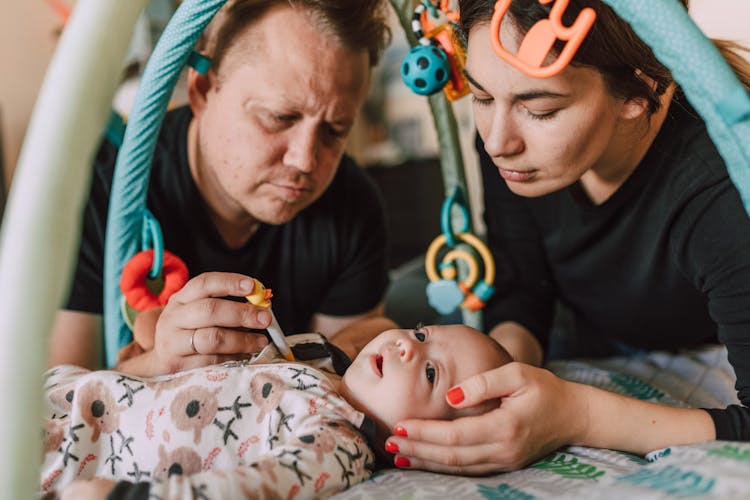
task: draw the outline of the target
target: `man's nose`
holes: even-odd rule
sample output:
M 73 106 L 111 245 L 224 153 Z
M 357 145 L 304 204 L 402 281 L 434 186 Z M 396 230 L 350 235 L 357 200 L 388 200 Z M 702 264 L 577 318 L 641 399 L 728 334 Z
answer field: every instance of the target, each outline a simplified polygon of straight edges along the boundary
M 285 164 L 293 167 L 300 171 L 308 173 L 315 169 L 317 162 L 318 139 L 315 126 L 301 123 L 289 131 L 289 137 L 286 152 L 284 158 Z

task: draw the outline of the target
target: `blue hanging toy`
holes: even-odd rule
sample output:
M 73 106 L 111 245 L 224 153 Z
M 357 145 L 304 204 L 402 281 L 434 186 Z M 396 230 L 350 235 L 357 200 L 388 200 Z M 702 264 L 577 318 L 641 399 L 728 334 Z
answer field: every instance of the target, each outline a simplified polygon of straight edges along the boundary
M 402 63 L 401 70 L 402 79 L 411 90 L 420 95 L 431 95 L 442 90 L 449 78 L 450 70 L 447 56 L 443 50 L 434 45 L 419 45 L 413 47 Z
M 442 90 L 449 101 L 454 101 L 469 93 L 470 89 L 463 72 L 466 57 L 465 48 L 456 35 L 458 12 L 451 10 L 450 0 L 422 0 L 415 9 L 411 21 L 411 27 L 418 43 L 405 58 L 401 67 L 401 76 L 406 85 L 416 93 L 422 95 L 432 95 Z

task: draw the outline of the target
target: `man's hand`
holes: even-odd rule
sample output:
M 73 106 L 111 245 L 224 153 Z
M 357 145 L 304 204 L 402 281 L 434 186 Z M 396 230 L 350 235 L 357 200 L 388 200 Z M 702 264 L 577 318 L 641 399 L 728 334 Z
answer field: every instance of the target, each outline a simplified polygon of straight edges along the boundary
M 120 364 L 117 370 L 136 375 L 151 376 L 174 372 L 246 357 L 261 350 L 268 342 L 265 335 L 250 333 L 243 329 L 265 329 L 271 321 L 270 313 L 249 303 L 226 300 L 221 297 L 232 296 L 244 297 L 253 290 L 253 281 L 249 277 L 234 273 L 208 272 L 195 277 L 170 298 L 157 320 L 153 349 Z
M 59 496 L 60 500 L 106 500 L 107 496 L 112 490 L 117 483 L 113 480 L 95 477 L 87 480 L 78 479 L 72 482 L 64 488 Z

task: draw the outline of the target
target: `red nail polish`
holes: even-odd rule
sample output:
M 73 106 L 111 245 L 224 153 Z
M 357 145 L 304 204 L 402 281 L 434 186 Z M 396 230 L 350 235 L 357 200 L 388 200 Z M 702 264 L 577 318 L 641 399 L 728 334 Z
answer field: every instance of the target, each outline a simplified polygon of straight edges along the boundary
M 465 396 L 461 387 L 455 387 L 446 392 L 446 396 L 450 403 L 455 405 L 460 403 L 464 400 Z
M 395 466 L 402 468 L 406 468 L 410 467 L 410 462 L 408 458 L 400 456 L 396 456 L 394 462 Z
M 397 444 L 393 442 L 389 441 L 386 441 L 385 446 L 385 451 L 389 453 L 394 453 L 394 454 L 399 452 L 399 448 Z
M 398 436 L 404 437 L 408 437 L 407 432 L 405 428 L 401 426 L 395 426 L 393 430 L 394 434 Z

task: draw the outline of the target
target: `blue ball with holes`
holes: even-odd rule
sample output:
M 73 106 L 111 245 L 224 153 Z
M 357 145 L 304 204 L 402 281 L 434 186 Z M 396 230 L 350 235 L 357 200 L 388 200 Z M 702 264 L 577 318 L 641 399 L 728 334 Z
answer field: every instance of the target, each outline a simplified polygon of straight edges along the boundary
M 414 92 L 421 95 L 430 95 L 440 91 L 448 81 L 450 73 L 450 65 L 445 51 L 438 47 L 431 45 L 419 45 L 412 48 L 401 65 L 401 76 L 406 85 Z

